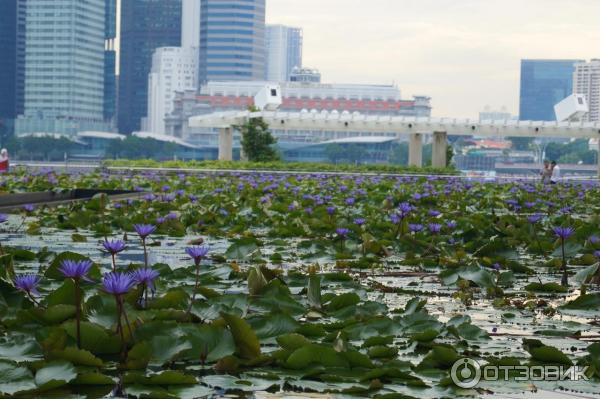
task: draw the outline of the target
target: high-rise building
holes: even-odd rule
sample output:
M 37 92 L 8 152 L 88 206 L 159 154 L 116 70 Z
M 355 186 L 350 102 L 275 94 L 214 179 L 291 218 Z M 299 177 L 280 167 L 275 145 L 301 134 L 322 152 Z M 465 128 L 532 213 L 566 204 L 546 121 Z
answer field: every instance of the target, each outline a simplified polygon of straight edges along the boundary
M 117 4 L 116 0 L 105 0 L 106 11 L 105 14 L 105 63 L 104 86 L 104 119 L 113 126 L 116 113 L 117 94 L 116 91 L 116 59 L 115 40 L 117 36 Z
M 17 59 L 18 37 L 17 33 L 18 21 L 18 8 L 16 0 L 0 2 L 0 55 L 0 93 L 3 93 L 0 97 L 0 140 L 4 143 L 6 137 L 12 134 L 14 120 L 17 114 Z
M 555 121 L 554 105 L 573 93 L 573 78 L 574 66 L 576 62 L 580 62 L 580 60 L 521 60 L 520 108 L 519 120 Z
M 585 96 L 589 109 L 589 113 L 583 117 L 583 121 L 596 122 L 600 121 L 600 59 L 594 59 L 589 62 L 580 62 L 575 64 L 575 70 L 573 76 L 573 94 L 581 94 Z
M 273 82 L 281 82 L 290 80 L 290 76 L 293 70 L 302 66 L 303 33 L 301 28 L 290 27 L 281 25 L 266 25 L 266 46 L 267 56 L 266 79 Z
M 140 120 L 146 116 L 148 92 L 148 76 L 151 70 L 153 52 L 160 47 L 177 47 L 181 45 L 182 0 L 122 0 L 121 5 L 121 35 L 119 88 L 118 105 L 118 125 L 120 133 L 130 133 L 140 129 Z
M 199 77 L 200 82 L 215 80 L 263 80 L 265 76 L 266 61 L 265 42 L 265 0 L 201 0 L 201 13 Z
M 24 41 L 24 100 L 22 113 L 16 121 L 15 130 L 17 134 L 37 132 L 74 134 L 82 130 L 105 130 L 104 115 L 105 37 L 106 0 L 89 0 L 84 2 L 77 0 L 48 1 L 44 0 L 27 0 L 22 2 L 23 9 Z
M 508 120 L 512 120 L 513 118 L 512 114 L 504 106 L 499 110 L 493 110 L 490 106 L 486 106 L 484 110 L 479 113 L 479 121 L 493 121 Z
M 153 56 L 152 70 L 148 78 L 148 109 L 145 130 L 154 133 L 165 134 L 165 116 L 173 110 L 173 102 L 176 91 L 193 90 L 197 87 L 197 70 L 198 54 L 197 49 L 188 47 L 187 48 L 177 47 L 164 47 L 156 50 Z
M 182 30 L 181 47 L 188 48 L 199 48 L 200 44 L 200 27 L 201 5 L 201 0 L 182 0 Z

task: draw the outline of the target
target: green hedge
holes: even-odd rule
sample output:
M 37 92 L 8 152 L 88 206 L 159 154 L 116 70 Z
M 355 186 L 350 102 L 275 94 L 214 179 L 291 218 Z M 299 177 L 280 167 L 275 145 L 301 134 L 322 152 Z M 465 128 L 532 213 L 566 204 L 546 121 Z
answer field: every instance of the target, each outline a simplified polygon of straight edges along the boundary
M 185 169 L 202 169 L 243 170 L 277 170 L 294 171 L 317 172 L 361 172 L 384 173 L 413 174 L 432 174 L 455 175 L 459 173 L 455 168 L 441 168 L 425 167 L 421 168 L 410 166 L 405 166 L 386 164 L 357 165 L 347 164 L 307 163 L 268 162 L 266 163 L 231 161 L 163 161 L 165 162 L 150 160 L 108 160 L 103 163 L 104 166 L 121 167 L 139 167 Z

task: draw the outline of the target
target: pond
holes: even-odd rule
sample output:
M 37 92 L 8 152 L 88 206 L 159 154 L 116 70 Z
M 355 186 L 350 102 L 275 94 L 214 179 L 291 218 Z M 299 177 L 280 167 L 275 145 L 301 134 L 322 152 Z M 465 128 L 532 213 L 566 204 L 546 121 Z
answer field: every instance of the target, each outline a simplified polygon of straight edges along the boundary
M 51 170 L 20 171 L 1 177 L 3 194 L 84 188 L 137 191 L 136 198 L 113 200 L 102 194 L 86 201 L 55 206 L 31 205 L 0 219 L 2 253 L 0 261 L 0 395 L 25 397 L 272 398 L 291 397 L 338 398 L 543 397 L 600 396 L 600 270 L 600 185 L 596 182 L 577 182 L 546 186 L 529 181 L 482 181 L 448 177 L 434 177 L 248 173 L 176 174 L 113 172 L 60 173 Z

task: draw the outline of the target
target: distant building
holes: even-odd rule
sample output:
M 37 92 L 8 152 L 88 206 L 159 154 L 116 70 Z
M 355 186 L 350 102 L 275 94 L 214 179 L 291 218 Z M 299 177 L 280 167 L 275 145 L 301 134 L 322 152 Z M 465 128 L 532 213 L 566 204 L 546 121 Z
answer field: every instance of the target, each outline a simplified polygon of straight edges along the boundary
M 428 117 L 431 113 L 430 97 L 418 96 L 410 100 L 402 99 L 400 90 L 396 86 L 388 85 L 328 84 L 291 82 L 280 83 L 282 91 L 282 100 L 281 111 L 300 112 L 319 112 L 323 111 L 357 113 L 372 115 L 411 116 Z M 216 131 L 189 127 L 188 123 L 189 117 L 221 111 L 244 110 L 253 105 L 254 97 L 268 82 L 220 82 L 214 81 L 201 86 L 200 91 L 183 91 L 176 94 L 173 111 L 166 119 L 167 134 L 171 135 L 204 145 L 215 145 L 218 135 Z M 354 133 L 325 131 L 279 131 L 273 126 L 273 132 L 280 140 L 280 145 L 284 147 L 288 143 L 311 143 L 360 136 Z M 395 137 L 395 134 L 381 134 L 369 133 L 368 136 Z
M 281 82 L 290 80 L 290 76 L 293 70 L 302 66 L 303 32 L 301 28 L 291 27 L 280 25 L 266 25 L 266 47 L 267 55 L 266 80 L 274 82 Z
M 575 64 L 581 60 L 521 60 L 520 107 L 519 120 L 555 121 L 554 105 L 573 93 L 573 73 L 575 69 Z
M 249 80 L 264 80 L 266 68 L 265 35 L 265 0 L 201 0 L 200 48 L 199 79 L 201 83 L 214 80 L 244 81 Z
M 321 73 L 317 69 L 298 67 L 293 69 L 289 80 L 292 82 L 317 83 L 321 83 Z
M 123 0 L 121 4 L 120 73 L 119 79 L 118 112 L 118 122 L 119 132 L 127 134 L 141 129 L 140 120 L 146 116 L 148 96 L 148 76 L 151 70 L 153 52 L 160 47 L 177 47 L 181 45 L 182 17 L 182 0 Z
M 201 0 L 182 0 L 182 28 L 181 47 L 188 48 L 199 48 L 200 44 Z
M 115 47 L 115 42 L 117 35 L 117 5 L 116 0 L 105 0 L 105 58 L 104 63 L 105 67 L 104 80 L 104 107 L 103 116 L 105 121 L 109 122 L 112 126 L 116 126 L 117 100 L 117 88 L 116 65 L 117 53 Z
M 479 121 L 490 121 L 505 120 L 509 120 L 513 119 L 513 115 L 507 111 L 506 107 L 503 107 L 499 110 L 494 110 L 490 107 L 486 105 L 485 110 L 479 113 Z
M 14 127 L 14 120 L 20 110 L 17 98 L 18 94 L 19 84 L 22 91 L 23 78 L 18 79 L 17 75 L 18 71 L 22 71 L 23 67 L 22 63 L 18 67 L 18 49 L 19 45 L 18 36 L 18 19 L 19 6 L 16 0 L 0 2 L 0 93 L 3 93 L 0 97 L 0 139 L 3 145 L 5 137 L 12 135 Z
M 600 60 L 594 59 L 589 62 L 579 62 L 575 64 L 575 70 L 573 76 L 573 94 L 583 94 L 589 106 L 589 113 L 581 120 L 588 122 L 600 122 Z
M 77 0 L 48 1 L 44 0 L 29 0 L 16 3 L 23 6 L 22 23 L 24 28 L 23 48 L 25 53 L 24 63 L 23 90 L 24 96 L 23 109 L 15 123 L 15 134 L 37 132 L 74 134 L 82 130 L 105 130 L 111 127 L 104 123 L 105 61 L 105 52 L 107 0 L 89 0 L 84 2 Z
M 190 90 L 195 90 L 197 86 L 197 72 L 198 52 L 196 48 L 164 47 L 156 50 L 153 56 L 152 69 L 148 79 L 148 100 L 147 123 L 143 128 L 147 131 L 159 134 L 165 134 L 165 115 L 170 114 L 173 109 L 173 104 L 174 96 L 176 91 Z

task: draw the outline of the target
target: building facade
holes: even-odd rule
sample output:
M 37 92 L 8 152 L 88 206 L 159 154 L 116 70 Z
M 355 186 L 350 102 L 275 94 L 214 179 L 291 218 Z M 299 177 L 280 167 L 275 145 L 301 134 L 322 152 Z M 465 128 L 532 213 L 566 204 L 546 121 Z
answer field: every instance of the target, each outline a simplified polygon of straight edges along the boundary
M 303 33 L 301 28 L 290 27 L 281 25 L 266 25 L 266 48 L 267 54 L 266 81 L 279 82 L 289 81 L 293 70 L 302 66 Z
M 16 134 L 36 132 L 73 134 L 80 130 L 107 129 L 104 120 L 105 35 L 106 23 L 106 0 L 91 0 L 84 2 L 73 0 L 48 1 L 44 0 L 27 0 L 23 2 L 24 22 L 24 94 L 23 111 L 16 121 L 15 126 Z
M 134 131 L 140 130 L 142 118 L 146 117 L 148 92 L 148 76 L 151 70 L 153 52 L 160 47 L 177 47 L 181 45 L 182 15 L 182 0 L 126 0 L 121 2 L 121 32 L 120 65 L 118 105 L 118 124 L 119 132 L 128 134 Z
M 201 0 L 201 11 L 199 65 L 199 78 L 200 82 L 219 80 L 241 81 L 246 80 L 263 80 L 265 76 L 266 64 L 265 55 L 265 0 Z
M 321 83 L 321 73 L 317 69 L 301 67 L 298 67 L 293 69 L 290 75 L 290 81 L 293 82 L 316 83 Z
M 200 34 L 201 0 L 182 0 L 182 31 L 181 46 L 185 48 L 199 48 L 200 44 Z
M 282 96 L 282 105 L 278 108 L 282 111 L 299 112 L 354 112 L 371 115 L 414 116 L 427 117 L 431 115 L 430 97 L 418 96 L 410 100 L 402 99 L 400 90 L 396 86 L 343 84 L 328 84 L 285 82 L 281 84 Z M 166 133 L 192 142 L 199 145 L 217 145 L 218 131 L 209 129 L 190 128 L 188 124 L 189 117 L 221 111 L 245 110 L 254 103 L 254 97 L 265 85 L 273 83 L 256 81 L 236 82 L 221 82 L 213 81 L 201 86 L 200 91 L 185 91 L 176 93 L 173 111 L 166 119 Z M 305 131 L 279 130 L 274 127 L 272 132 L 279 140 L 279 146 L 284 150 L 288 150 L 298 145 L 361 136 L 357 133 L 322 131 Z M 395 137 L 395 134 L 383 134 L 368 133 L 367 136 Z
M 575 64 L 575 70 L 573 76 L 573 94 L 581 94 L 585 96 L 589 109 L 589 113 L 583 117 L 583 121 L 590 122 L 596 122 L 600 121 L 600 60 L 594 59 L 589 62 L 580 62 Z
M 146 123 L 143 129 L 152 133 L 165 134 L 165 115 L 172 113 L 174 96 L 176 91 L 195 90 L 197 86 L 197 72 L 198 52 L 196 48 L 168 47 L 164 47 L 156 50 L 153 56 L 152 69 L 148 79 L 148 106 Z
M 115 42 L 117 35 L 117 4 L 116 0 L 105 0 L 106 11 L 105 14 L 105 61 L 104 90 L 104 120 L 114 127 L 117 109 L 117 86 L 116 67 L 117 53 L 115 47 Z
M 521 60 L 521 67 L 520 96 L 520 109 L 519 120 L 552 121 L 556 120 L 553 106 L 573 93 L 573 75 L 575 68 L 575 64 L 581 60 Z
M 17 66 L 18 52 L 18 11 L 19 9 L 17 0 L 0 2 L 0 54 L 3 54 L 0 58 L 0 93 L 3 93 L 0 97 L 0 140 L 4 143 L 5 139 L 13 133 L 15 119 L 18 111 L 17 96 L 18 91 L 17 76 L 18 70 Z

